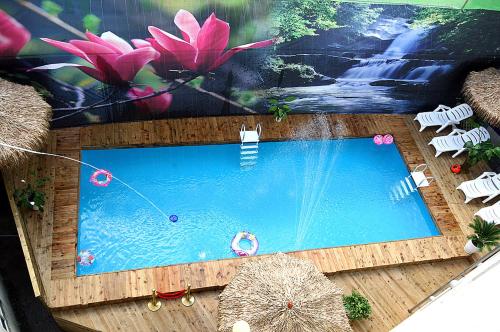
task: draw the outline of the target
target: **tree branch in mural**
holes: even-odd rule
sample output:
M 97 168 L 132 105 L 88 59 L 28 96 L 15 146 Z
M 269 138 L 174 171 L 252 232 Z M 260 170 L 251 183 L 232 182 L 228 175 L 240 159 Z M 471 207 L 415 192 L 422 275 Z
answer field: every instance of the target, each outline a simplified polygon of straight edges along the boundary
M 30 40 L 31 36 L 30 32 L 22 25 L 16 20 L 0 9 L 0 11 L 0 56 L 3 57 L 15 57 L 19 52 L 26 44 Z
M 173 96 L 169 93 L 199 76 L 215 70 L 229 60 L 234 54 L 248 49 L 265 47 L 272 44 L 274 40 L 266 40 L 235 47 L 225 51 L 229 41 L 230 33 L 230 27 L 228 23 L 219 19 L 212 13 L 201 27 L 195 17 L 189 12 L 181 9 L 175 16 L 174 23 L 181 30 L 184 40 L 153 26 L 148 27 L 154 38 L 132 40 L 135 49 L 126 41 L 111 32 L 105 32 L 100 37 L 89 32 L 86 33 L 88 40 L 71 40 L 67 43 L 46 38 L 41 39 L 49 44 L 84 60 L 93 67 L 76 63 L 57 63 L 36 67 L 30 70 L 44 70 L 57 69 L 65 67 L 75 67 L 97 80 L 112 86 L 116 89 L 128 89 L 126 94 L 129 99 L 105 103 L 107 100 L 83 107 L 68 108 L 64 110 L 75 112 L 59 118 L 71 116 L 92 108 L 98 108 L 129 103 L 148 108 L 158 113 L 164 111 L 171 105 Z M 156 74 L 167 79 L 172 79 L 171 72 L 192 72 L 191 78 L 177 80 L 178 84 L 155 92 L 152 87 L 148 86 L 143 89 L 131 86 L 137 73 L 145 67 L 148 63 L 152 64 Z

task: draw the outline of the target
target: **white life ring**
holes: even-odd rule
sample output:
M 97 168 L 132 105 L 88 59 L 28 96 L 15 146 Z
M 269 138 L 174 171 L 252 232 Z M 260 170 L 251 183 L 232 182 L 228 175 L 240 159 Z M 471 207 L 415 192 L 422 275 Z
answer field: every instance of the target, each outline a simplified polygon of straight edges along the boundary
M 251 233 L 246 231 L 241 231 L 243 232 L 238 232 L 234 237 L 231 243 L 231 249 L 239 256 L 252 256 L 256 255 L 259 245 L 258 241 L 255 235 Z M 250 241 L 251 241 L 252 245 L 250 249 L 246 250 L 241 248 L 240 246 L 240 242 L 242 239 L 246 239 Z

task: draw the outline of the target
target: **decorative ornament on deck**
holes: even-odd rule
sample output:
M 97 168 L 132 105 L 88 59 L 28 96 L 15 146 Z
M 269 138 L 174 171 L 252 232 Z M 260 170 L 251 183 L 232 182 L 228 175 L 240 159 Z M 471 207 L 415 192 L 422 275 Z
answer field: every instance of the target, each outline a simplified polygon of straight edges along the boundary
M 76 259 L 78 263 L 82 266 L 88 266 L 92 265 L 95 259 L 95 257 L 90 250 L 84 250 L 80 251 Z
M 90 182 L 94 185 L 100 187 L 107 187 L 110 183 L 112 179 L 112 175 L 109 171 L 102 169 L 98 169 L 100 170 L 97 170 L 92 174 L 90 178 Z M 105 179 L 101 180 L 98 179 L 101 175 L 105 176 Z
M 455 174 L 459 174 L 461 171 L 461 165 L 459 164 L 453 164 L 450 169 L 451 169 L 451 171 Z

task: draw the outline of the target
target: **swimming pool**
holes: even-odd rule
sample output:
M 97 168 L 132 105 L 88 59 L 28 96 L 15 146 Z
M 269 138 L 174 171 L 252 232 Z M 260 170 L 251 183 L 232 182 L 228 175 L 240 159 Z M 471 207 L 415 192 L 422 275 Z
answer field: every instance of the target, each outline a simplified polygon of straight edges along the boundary
M 110 171 L 149 198 L 167 215 L 177 215 L 177 222 L 172 222 L 136 194 L 114 179 L 107 187 L 96 187 L 88 181 L 94 170 L 82 165 L 80 172 L 79 216 L 77 251 L 90 250 L 96 258 L 90 266 L 77 265 L 77 275 L 83 275 L 237 257 L 230 249 L 231 240 L 237 232 L 244 230 L 252 232 L 259 240 L 259 254 L 302 250 L 418 238 L 439 235 L 439 231 L 418 191 L 406 192 L 401 186 L 409 172 L 395 144 L 378 146 L 369 138 L 273 142 L 260 142 L 258 161 L 254 167 L 240 168 L 239 144 L 86 150 L 81 151 L 82 161 Z

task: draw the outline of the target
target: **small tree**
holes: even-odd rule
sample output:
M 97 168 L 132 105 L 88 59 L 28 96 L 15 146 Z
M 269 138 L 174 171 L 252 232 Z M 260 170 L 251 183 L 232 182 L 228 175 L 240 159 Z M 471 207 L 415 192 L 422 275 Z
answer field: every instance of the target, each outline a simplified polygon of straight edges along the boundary
M 477 216 L 468 226 L 474 230 L 474 234 L 468 236 L 468 239 L 472 241 L 473 245 L 481 251 L 485 248 L 489 250 L 498 244 L 500 240 L 500 229 L 493 223 L 486 222 Z
M 371 306 L 367 299 L 355 290 L 353 290 L 351 295 L 343 295 L 343 302 L 347 315 L 350 320 L 356 320 L 365 319 L 370 317 L 372 311 Z
M 465 143 L 464 147 L 465 147 L 468 153 L 467 159 L 463 165 L 464 168 L 467 169 L 475 165 L 479 162 L 483 160 L 488 161 L 495 157 L 500 157 L 500 147 L 497 147 L 492 144 L 491 141 L 482 142 L 475 145 L 470 141 Z
M 286 103 L 294 101 L 297 98 L 293 96 L 287 96 L 289 97 L 285 97 L 283 100 L 273 99 L 275 98 L 268 99 L 268 102 L 270 106 L 268 110 L 269 112 L 273 113 L 274 116 L 277 122 L 281 122 L 281 120 L 285 119 L 290 112 L 292 111 L 291 107 L 287 104 Z
M 46 195 L 41 189 L 45 184 L 49 178 L 46 177 L 37 179 L 34 184 L 28 183 L 24 180 L 21 181 L 25 184 L 25 187 L 20 189 L 16 189 L 14 193 L 14 198 L 17 205 L 21 208 L 25 209 L 29 209 L 43 212 L 45 203 Z

